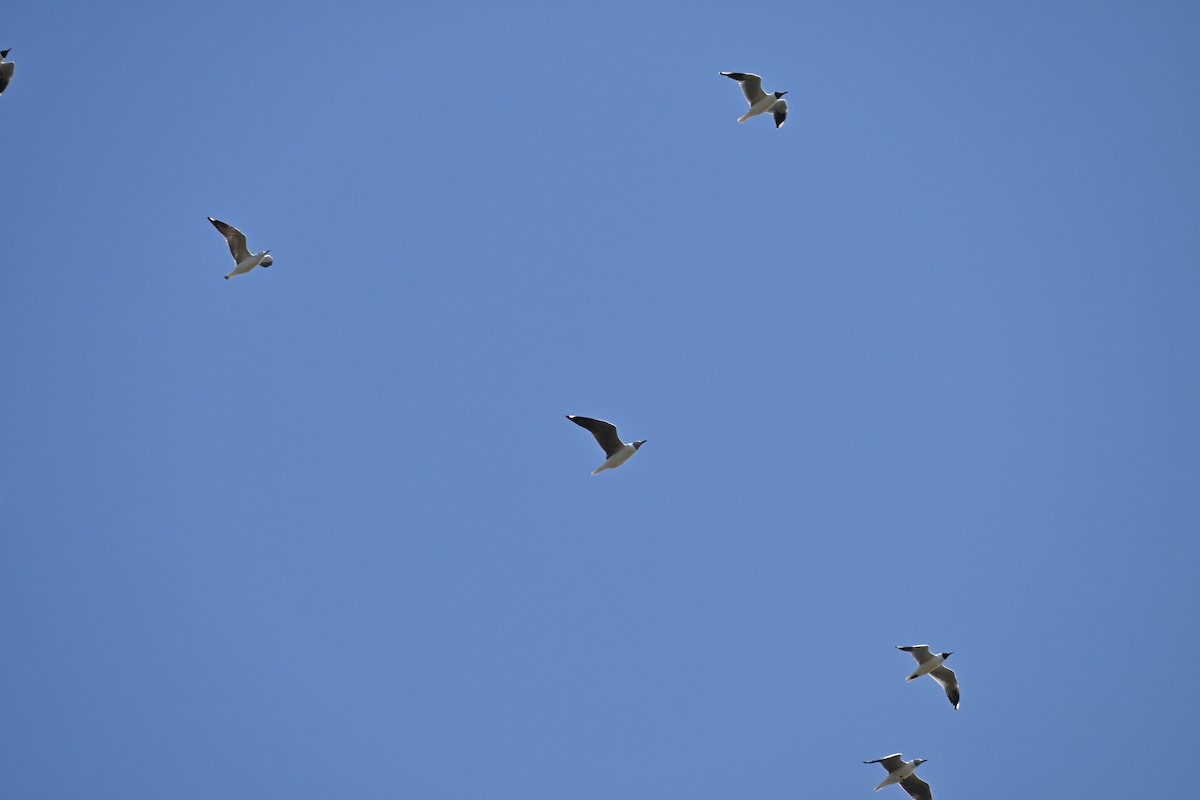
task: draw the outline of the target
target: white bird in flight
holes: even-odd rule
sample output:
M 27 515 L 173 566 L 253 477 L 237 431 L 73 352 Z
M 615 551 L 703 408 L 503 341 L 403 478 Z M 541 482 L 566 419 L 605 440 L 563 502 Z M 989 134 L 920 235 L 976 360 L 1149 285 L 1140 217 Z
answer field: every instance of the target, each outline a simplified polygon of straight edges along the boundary
M 735 72 L 721 72 L 720 74 L 739 82 L 747 101 L 750 105 L 749 111 L 737 120 L 740 124 L 752 117 L 768 112 L 772 113 L 777 128 L 781 127 L 786 120 L 788 109 L 787 102 L 781 98 L 788 92 L 765 93 L 762 88 L 762 78 L 756 74 Z
M 926 759 L 915 759 L 911 761 L 905 761 L 901 754 L 893 754 L 879 759 L 862 762 L 866 764 L 879 763 L 889 772 L 887 777 L 873 789 L 877 791 L 888 785 L 899 783 L 914 800 L 932 800 L 932 794 L 929 784 L 919 778 L 914 774 L 917 767 L 926 761 Z
M 13 75 L 15 67 L 14 63 L 9 61 L 5 61 L 11 49 L 0 50 L 0 93 L 3 93 L 7 87 Z
M 644 444 L 646 440 L 640 440 L 629 443 L 623 443 L 618 434 L 616 426 L 606 421 L 574 415 L 566 415 L 569 420 L 591 432 L 606 454 L 606 461 L 591 473 L 595 475 L 604 470 L 616 468 L 626 461 Z
M 256 253 L 250 253 L 247 246 L 247 238 L 241 231 L 234 227 L 211 217 L 207 218 L 225 238 L 227 242 L 236 265 L 232 271 L 224 276 L 226 280 L 233 276 L 240 275 L 247 273 L 257 266 L 270 267 L 274 261 L 267 250 Z
M 960 697 L 959 687 L 955 672 L 944 665 L 945 661 L 953 652 L 944 652 L 937 654 L 931 653 L 928 645 L 915 645 L 911 646 L 897 646 L 897 649 L 909 652 L 918 662 L 918 668 L 906 678 L 906 682 L 910 682 L 923 675 L 927 674 L 940 684 L 955 709 L 959 709 Z

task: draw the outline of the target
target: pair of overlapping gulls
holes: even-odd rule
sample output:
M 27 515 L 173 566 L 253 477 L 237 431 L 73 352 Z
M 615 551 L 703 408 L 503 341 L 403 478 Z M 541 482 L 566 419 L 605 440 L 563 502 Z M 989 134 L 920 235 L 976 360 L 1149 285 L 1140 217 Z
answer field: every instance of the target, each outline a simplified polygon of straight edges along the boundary
M 960 698 L 958 683 L 954 671 L 943 665 L 952 652 L 932 653 L 928 645 L 897 646 L 896 648 L 910 653 L 918 663 L 917 669 L 904 680 L 910 682 L 924 675 L 929 675 L 942 686 L 954 708 L 958 710 Z M 905 760 L 901 754 L 894 754 L 864 763 L 880 763 L 888 772 L 888 776 L 875 787 L 875 791 L 897 782 L 915 800 L 932 800 L 932 793 L 929 784 L 915 775 L 915 771 L 926 759 Z
M 266 268 L 274 264 L 268 250 L 252 253 L 248 249 L 246 236 L 239 229 L 208 216 L 208 219 L 226 240 L 235 263 L 235 268 L 229 273 L 224 276 L 227 280 L 234 276 L 246 274 L 259 265 Z
M 2 94 L 9 84 L 14 73 L 15 67 L 14 63 L 6 60 L 11 49 L 5 49 L 0 52 L 0 94 Z

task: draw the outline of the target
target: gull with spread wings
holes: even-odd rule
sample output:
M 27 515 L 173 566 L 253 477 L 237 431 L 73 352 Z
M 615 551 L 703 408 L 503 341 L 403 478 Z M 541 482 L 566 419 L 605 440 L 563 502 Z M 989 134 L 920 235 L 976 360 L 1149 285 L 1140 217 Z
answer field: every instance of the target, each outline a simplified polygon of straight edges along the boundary
M 252 254 L 248 249 L 246 236 L 239 229 L 211 217 L 207 218 L 225 238 L 229 246 L 231 254 L 235 262 L 235 268 L 223 277 L 226 279 L 247 273 L 258 266 L 270 267 L 274 261 L 267 250 Z
M 777 92 L 765 93 L 762 88 L 762 78 L 756 74 L 736 72 L 720 72 L 721 75 L 731 78 L 739 83 L 747 101 L 750 105 L 749 111 L 737 120 L 740 124 L 752 117 L 768 112 L 772 113 L 777 128 L 781 127 L 786 120 L 788 109 L 787 102 L 781 98 L 788 92 Z
M 897 646 L 897 649 L 909 652 L 918 662 L 918 668 L 906 678 L 906 682 L 910 682 L 923 675 L 928 675 L 941 685 L 954 708 L 958 711 L 960 700 L 959 687 L 955 672 L 944 665 L 945 661 L 953 652 L 931 653 L 928 645 L 915 645 L 911 646 Z
M 932 794 L 929 784 L 919 778 L 914 774 L 917 767 L 926 762 L 926 759 L 915 759 L 911 761 L 905 761 L 901 754 L 896 753 L 879 759 L 864 762 L 865 764 L 878 763 L 888 770 L 888 776 L 873 790 L 878 791 L 886 786 L 897 783 L 915 800 L 932 800 Z
M 566 415 L 569 420 L 591 432 L 606 454 L 606 461 L 591 473 L 595 475 L 604 470 L 616 468 L 626 461 L 644 444 L 646 440 L 640 440 L 629 443 L 622 442 L 618 434 L 616 426 L 607 421 L 574 415 Z

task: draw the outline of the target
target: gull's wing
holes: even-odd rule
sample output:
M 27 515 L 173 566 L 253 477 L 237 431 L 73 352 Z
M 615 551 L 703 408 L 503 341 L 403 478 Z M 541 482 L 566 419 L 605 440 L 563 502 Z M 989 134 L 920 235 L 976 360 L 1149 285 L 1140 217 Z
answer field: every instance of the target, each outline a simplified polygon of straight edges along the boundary
M 956 675 L 952 669 L 943 665 L 936 668 L 929 673 L 944 689 L 950 701 L 956 710 L 959 708 L 960 698 L 959 688 Z
M 3 92 L 9 83 L 13 75 L 15 68 L 14 62 L 5 62 L 0 65 L 0 93 Z
M 916 659 L 919 664 L 922 664 L 931 658 L 930 649 L 928 645 L 915 645 L 911 646 L 897 646 L 898 649 L 908 652 Z
M 246 237 L 241 231 L 234 227 L 211 217 L 207 218 L 226 239 L 235 262 L 240 263 L 251 256 L 248 250 Z
M 591 432 L 604 451 L 607 457 L 610 457 L 625 446 L 619 437 L 616 426 L 606 421 L 574 415 L 567 415 L 568 419 Z
M 932 800 L 932 793 L 929 784 L 918 777 L 914 774 L 900 781 L 900 784 L 914 800 Z
M 901 766 L 905 762 L 901 754 L 897 753 L 875 760 L 862 762 L 865 764 L 879 763 L 890 773 L 894 771 Z
M 762 99 L 765 95 L 762 89 L 762 78 L 756 74 L 735 72 L 722 72 L 721 74 L 739 82 L 748 103 L 752 106 L 758 101 Z
M 786 100 L 780 99 L 772 105 L 770 110 L 774 117 L 774 120 L 777 128 L 781 127 L 787 119 L 788 107 Z

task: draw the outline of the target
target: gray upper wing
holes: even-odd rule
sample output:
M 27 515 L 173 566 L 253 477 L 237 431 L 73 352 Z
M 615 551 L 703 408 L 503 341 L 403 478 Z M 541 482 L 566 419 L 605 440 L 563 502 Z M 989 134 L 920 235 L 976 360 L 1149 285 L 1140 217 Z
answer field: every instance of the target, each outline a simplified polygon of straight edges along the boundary
M 620 439 L 616 426 L 607 421 L 572 415 L 567 415 L 568 419 L 591 432 L 604 451 L 607 457 L 610 457 L 625 446 Z
M 916 659 L 919 664 L 928 661 L 931 657 L 929 645 L 924 645 L 901 646 L 897 646 L 898 649 L 908 652 Z
M 897 753 L 875 760 L 862 762 L 866 764 L 875 763 L 880 763 L 890 774 L 905 762 L 901 754 Z
M 765 96 L 762 87 L 762 78 L 756 74 L 735 72 L 722 72 L 721 74 L 738 81 L 740 85 L 748 103 L 753 105 Z
M 900 784 L 914 800 L 932 800 L 932 793 L 929 784 L 914 774 L 900 781 Z
M 246 237 L 241 231 L 234 227 L 211 217 L 207 218 L 226 239 L 235 262 L 240 263 L 251 256 L 248 250 Z
M 933 670 L 929 673 L 944 689 L 950 701 L 957 711 L 960 701 L 960 693 L 956 675 L 953 670 L 943 665 L 941 665 Z

